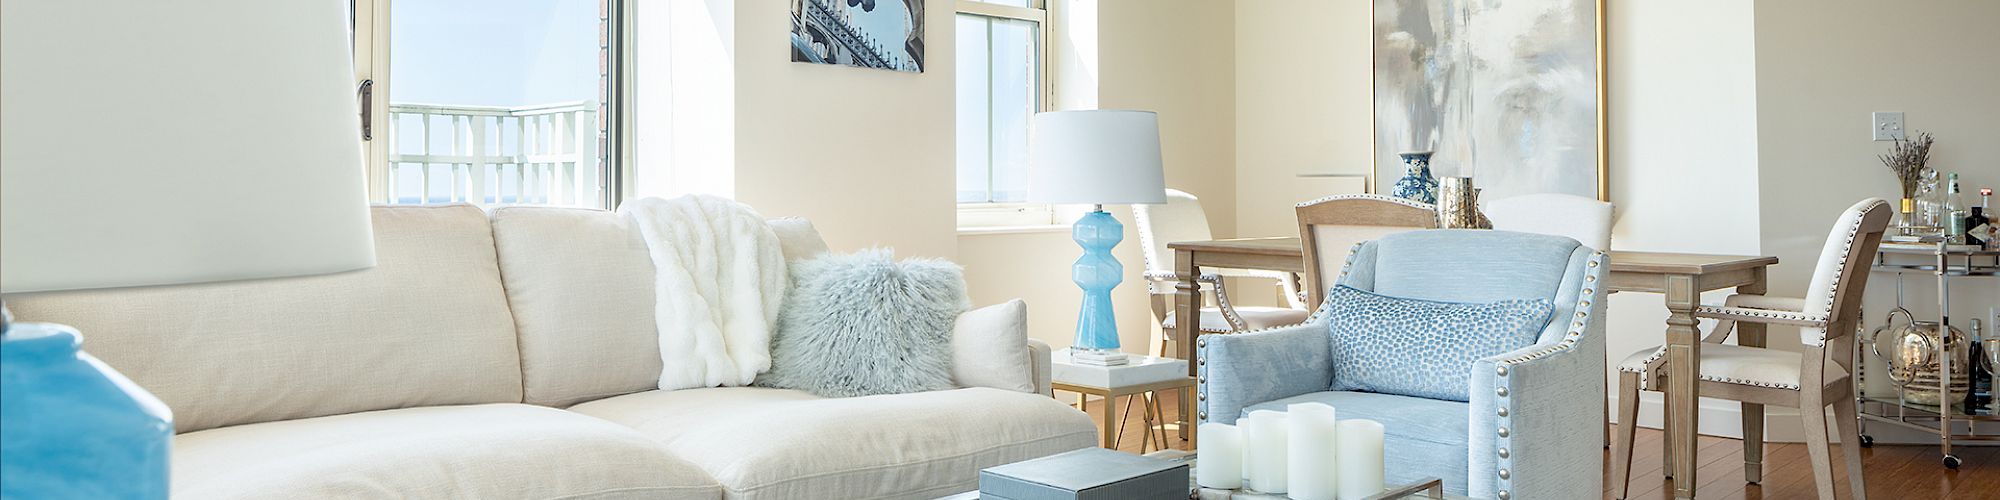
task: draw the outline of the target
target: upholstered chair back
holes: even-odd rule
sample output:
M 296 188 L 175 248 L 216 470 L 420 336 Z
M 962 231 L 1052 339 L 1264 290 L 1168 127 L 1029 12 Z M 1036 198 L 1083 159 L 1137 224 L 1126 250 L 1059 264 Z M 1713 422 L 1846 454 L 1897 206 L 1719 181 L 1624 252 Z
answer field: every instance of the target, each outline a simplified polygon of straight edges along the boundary
M 1298 204 L 1296 210 L 1306 271 L 1305 276 L 1308 287 L 1308 304 L 1323 303 L 1327 289 L 1335 282 L 1332 278 L 1343 267 L 1347 253 L 1355 244 L 1410 230 L 1436 227 L 1435 211 L 1431 205 L 1387 196 L 1359 194 L 1326 197 Z
M 1836 337 L 1851 330 L 1861 302 L 1858 292 L 1864 288 L 1868 275 L 1867 268 L 1888 226 L 1891 214 L 1888 203 L 1884 199 L 1871 198 L 1861 201 L 1847 209 L 1831 228 L 1816 265 L 1814 275 L 1805 295 L 1802 312 L 1811 315 L 1825 315 L 1828 319 L 1828 329 L 1800 328 L 1801 342 L 1812 346 L 1824 345 L 1828 337 Z
M 1183 241 L 1201 241 L 1213 239 L 1205 211 L 1197 197 L 1183 191 L 1168 189 L 1166 193 L 1166 203 L 1155 205 L 1140 204 L 1133 205 L 1134 217 L 1141 246 L 1145 266 L 1148 271 L 1174 272 L 1174 254 L 1168 247 L 1169 243 Z
M 1493 229 L 1566 236 L 1594 249 L 1610 250 L 1613 209 L 1612 204 L 1592 198 L 1558 193 L 1537 193 L 1492 200 L 1481 210 L 1493 222 Z
M 1401 232 L 1356 245 L 1344 271 L 1336 283 L 1384 295 L 1405 298 L 1452 302 L 1489 302 L 1520 299 L 1548 299 L 1554 306 L 1553 319 L 1538 340 L 1545 341 L 1561 337 L 1570 325 L 1561 319 L 1576 314 L 1590 257 L 1596 251 L 1564 236 L 1489 230 L 1451 229 Z

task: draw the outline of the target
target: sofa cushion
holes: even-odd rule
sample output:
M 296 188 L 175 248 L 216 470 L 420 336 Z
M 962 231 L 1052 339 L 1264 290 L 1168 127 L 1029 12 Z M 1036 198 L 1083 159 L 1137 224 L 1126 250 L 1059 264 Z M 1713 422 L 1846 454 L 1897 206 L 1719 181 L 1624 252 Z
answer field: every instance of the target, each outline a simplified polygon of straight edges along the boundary
M 1266 410 L 1285 412 L 1290 404 L 1316 402 L 1335 407 L 1339 419 L 1367 419 L 1382 423 L 1385 428 L 1385 473 L 1388 484 L 1405 484 L 1429 477 L 1442 478 L 1449 493 L 1465 495 L 1468 487 L 1469 443 L 1469 407 L 1466 403 L 1383 394 L 1339 391 L 1325 391 L 1257 404 L 1243 409 L 1242 415 L 1247 416 L 1251 411 Z
M 606 210 L 551 207 L 501 207 L 491 211 L 492 227 L 504 288 L 518 328 L 525 402 L 557 407 L 657 388 L 662 367 L 654 311 L 654 269 L 643 238 L 624 218 Z M 827 247 L 809 221 L 797 217 L 769 220 L 788 259 L 806 258 L 825 251 Z
M 644 240 L 624 219 L 604 210 L 546 207 L 500 207 L 490 213 L 505 290 L 519 331 L 525 403 L 558 406 L 656 388 L 662 366 L 654 317 L 653 267 Z
M 729 499 L 854 498 L 934 498 L 976 489 L 979 469 L 1091 446 L 1096 436 L 1089 417 L 1046 396 L 983 388 L 831 399 L 823 399 L 796 390 L 738 387 L 646 392 L 575 405 L 571 410 L 630 426 L 664 444 L 671 453 L 694 462 L 722 484 Z
M 1027 307 L 1021 299 L 1013 299 L 1006 302 L 973 310 L 959 315 L 955 320 L 951 342 L 953 379 L 959 387 L 988 387 L 1030 393 L 1036 392 L 1034 353 L 1019 346 L 1028 345 L 1027 330 Z
M 1329 290 L 1324 307 L 1334 362 L 1330 389 L 1366 391 L 1467 402 L 1473 362 L 1532 345 L 1548 323 L 1553 305 L 1546 299 L 1521 299 L 1482 303 L 1455 303 L 1383 296 L 1340 285 Z
M 720 499 L 720 486 L 692 464 L 672 456 L 643 435 L 616 424 L 551 408 L 516 404 L 399 409 L 221 428 L 176 436 L 173 446 L 172 488 L 174 497 L 208 499 L 249 498 L 550 498 Z
M 484 212 L 470 205 L 376 207 L 371 210 L 378 265 L 372 269 L 318 276 L 191 285 L 7 295 L 6 302 L 20 320 L 68 324 L 82 331 L 85 349 L 160 398 L 172 409 L 177 430 L 187 432 L 223 426 L 414 406 L 520 402 L 522 387 L 514 325 L 495 259 L 493 235 Z

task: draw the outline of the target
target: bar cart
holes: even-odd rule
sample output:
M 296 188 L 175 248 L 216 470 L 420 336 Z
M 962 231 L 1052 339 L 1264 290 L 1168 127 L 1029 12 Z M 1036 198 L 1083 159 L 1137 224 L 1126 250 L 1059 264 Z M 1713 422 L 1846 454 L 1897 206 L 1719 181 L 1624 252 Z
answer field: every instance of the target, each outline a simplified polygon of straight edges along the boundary
M 1935 341 L 1938 368 L 1936 388 L 1939 392 L 1939 406 L 1909 401 L 1902 389 L 1893 395 L 1868 394 L 1861 373 L 1852 377 L 1857 402 L 1861 447 L 1873 445 L 1873 437 L 1866 433 L 1871 421 L 1938 435 L 1943 464 L 1948 468 L 1957 469 L 1962 463 L 1952 450 L 1953 443 L 1979 441 L 2000 442 L 2000 434 L 1978 434 L 1977 421 L 2000 421 L 2000 397 L 1992 404 L 1977 407 L 1971 411 L 1951 397 L 1954 370 L 1970 370 L 1971 366 L 1954 366 L 1951 352 L 1953 341 Z M 1979 250 L 1949 246 L 1942 237 L 1927 236 L 1917 245 L 1892 245 L 1886 242 L 1878 253 L 1872 270 L 1896 273 L 1899 288 L 1897 300 L 1900 309 L 1902 299 L 1900 289 L 1903 273 L 1927 273 L 1936 277 L 1939 301 L 1938 328 L 1941 339 L 1948 339 L 1952 326 L 1949 302 L 1951 278 L 2000 276 L 2000 250 Z M 1854 344 L 1856 360 L 1863 359 L 1865 350 L 1858 338 Z M 1976 397 L 1977 386 L 1962 389 L 1971 397 Z M 1919 382 L 1912 379 L 1906 389 L 1920 389 Z M 1993 328 L 2000 325 L 1988 325 L 1987 336 L 1994 336 Z M 1968 359 L 1969 363 L 1981 363 L 1982 359 Z M 1860 365 L 1857 372 L 1865 372 Z

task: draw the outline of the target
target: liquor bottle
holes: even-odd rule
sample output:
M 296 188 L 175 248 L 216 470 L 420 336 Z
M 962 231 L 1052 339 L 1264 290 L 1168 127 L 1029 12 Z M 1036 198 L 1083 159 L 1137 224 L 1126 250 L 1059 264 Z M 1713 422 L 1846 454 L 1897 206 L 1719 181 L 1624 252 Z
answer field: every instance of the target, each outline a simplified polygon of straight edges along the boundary
M 1989 404 L 1994 399 L 1993 388 L 1994 374 L 1987 370 L 1983 361 L 1982 325 L 1980 319 L 1971 319 L 1972 340 L 1967 369 L 1970 394 L 1966 397 L 1964 410 L 1967 415 L 1979 415 L 1979 410 Z
M 1996 207 L 1991 204 L 1992 188 L 1982 188 L 1980 192 L 1982 200 L 1980 207 L 1973 207 L 1968 223 L 1968 233 L 1972 238 L 1976 238 L 1990 249 L 2000 249 L 2000 222 L 1992 219 L 1997 215 L 1994 211 Z
M 1949 175 L 1946 195 L 1943 201 L 1942 211 L 1944 215 L 1943 226 L 1943 235 L 1950 244 L 1962 244 L 1967 243 L 1966 238 L 1969 228 L 1965 224 L 1968 213 L 1959 185 L 1957 173 L 1953 173 Z

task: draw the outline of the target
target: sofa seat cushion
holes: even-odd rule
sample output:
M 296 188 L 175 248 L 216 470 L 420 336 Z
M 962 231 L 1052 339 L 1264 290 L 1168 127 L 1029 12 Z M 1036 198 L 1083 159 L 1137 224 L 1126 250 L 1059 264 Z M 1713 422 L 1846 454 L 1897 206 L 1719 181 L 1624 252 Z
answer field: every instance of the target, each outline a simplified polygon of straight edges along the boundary
M 720 499 L 720 486 L 694 465 L 670 455 L 656 443 L 631 429 L 595 418 L 544 407 L 515 404 L 492 404 L 398 409 L 219 428 L 179 435 L 173 442 L 172 488 L 174 497 L 208 499 L 249 498 L 581 498 Z
M 979 469 L 1092 446 L 1096 436 L 1089 417 L 1047 396 L 986 388 L 828 399 L 793 390 L 752 387 L 730 387 L 646 392 L 584 403 L 570 410 L 627 425 L 665 445 L 671 453 L 694 462 L 722 484 L 730 499 L 858 498 L 935 498 L 976 489 Z
M 1366 419 L 1382 423 L 1385 428 L 1385 475 L 1389 484 L 1406 484 L 1428 477 L 1441 477 L 1449 493 L 1466 495 L 1469 477 L 1469 407 L 1468 403 L 1364 392 L 1324 391 L 1254 405 L 1244 409 L 1242 415 L 1259 410 L 1285 411 L 1290 404 L 1316 402 L 1334 406 L 1338 419 Z

